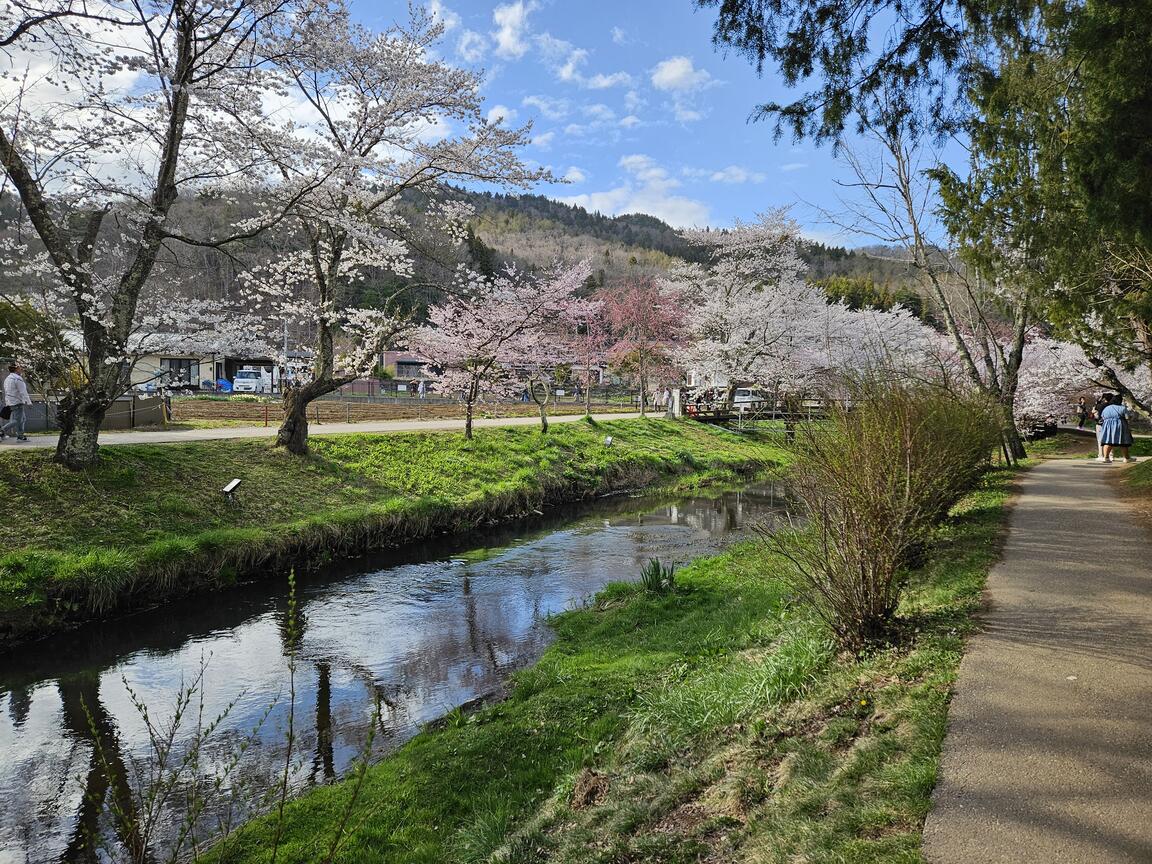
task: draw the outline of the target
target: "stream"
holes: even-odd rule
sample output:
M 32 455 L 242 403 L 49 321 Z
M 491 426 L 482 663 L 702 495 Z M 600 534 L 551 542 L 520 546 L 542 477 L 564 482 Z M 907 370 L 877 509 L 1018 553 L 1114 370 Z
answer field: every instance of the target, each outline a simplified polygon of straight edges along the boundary
M 0 656 L 0 864 L 128 861 L 127 848 L 144 843 L 156 852 L 148 860 L 166 861 L 184 824 L 204 839 L 221 820 L 241 821 L 286 769 L 293 793 L 338 779 L 363 754 L 372 730 L 372 758 L 393 749 L 451 710 L 501 693 L 509 672 L 533 663 L 551 640 L 548 615 L 581 605 L 610 581 L 635 580 L 648 558 L 679 564 L 714 553 L 746 535 L 754 522 L 786 512 L 787 498 L 781 484 L 758 483 L 739 491 L 713 492 L 678 499 L 620 498 L 551 510 L 544 518 L 502 525 L 460 538 L 441 538 L 320 568 L 299 577 L 293 617 L 286 584 L 276 579 L 194 597 L 119 620 L 89 626 Z M 149 801 L 140 778 L 156 767 L 156 738 L 162 746 L 171 741 L 172 764 L 194 751 L 195 771 L 173 772 L 170 795 Z M 222 791 L 192 819 L 189 800 L 219 778 Z M 181 692 L 188 703 L 177 724 L 172 719 Z M 292 756 L 286 759 L 289 721 L 294 729 Z M 108 801 L 132 817 L 117 819 Z M 198 734 L 223 714 L 210 735 Z

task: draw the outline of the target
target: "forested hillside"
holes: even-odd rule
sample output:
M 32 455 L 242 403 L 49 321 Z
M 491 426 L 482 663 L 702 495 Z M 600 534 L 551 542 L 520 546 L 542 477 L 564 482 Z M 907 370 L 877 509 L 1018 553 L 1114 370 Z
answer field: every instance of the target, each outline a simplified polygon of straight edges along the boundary
M 594 268 L 610 276 L 664 270 L 678 261 L 701 262 L 703 251 L 688 245 L 671 225 L 646 214 L 628 214 L 612 217 L 555 201 L 538 195 L 513 195 L 469 192 L 457 189 L 453 192 L 476 208 L 475 235 L 502 256 L 533 266 L 543 266 L 556 259 L 591 258 Z M 894 252 L 877 247 L 866 250 L 854 250 L 807 241 L 800 248 L 812 280 L 845 277 L 869 280 L 895 291 L 914 282 L 914 269 L 897 257 Z
M 644 213 L 608 216 L 534 195 L 482 193 L 449 187 L 446 196 L 468 202 L 476 212 L 463 248 L 449 245 L 433 231 L 421 231 L 426 199 L 409 196 L 401 206 L 421 240 L 412 278 L 401 278 L 386 272 L 374 273 L 359 281 L 353 291 L 356 305 L 378 305 L 402 288 L 400 303 L 417 311 L 438 300 L 460 262 L 490 273 L 511 262 L 528 269 L 546 267 L 557 261 L 591 260 L 597 284 L 633 275 L 660 274 L 683 262 L 702 262 L 703 251 L 688 244 L 671 225 Z M 858 305 L 870 298 L 909 298 L 914 280 L 913 269 L 885 249 L 853 250 L 805 241 L 800 252 L 809 269 L 809 278 L 825 287 L 833 297 Z M 180 292 L 192 297 L 234 304 L 239 298 L 237 275 L 243 262 L 274 257 L 284 250 L 275 230 L 225 250 L 173 244 L 153 279 L 165 283 L 179 283 Z M 182 199 L 172 209 L 172 223 L 190 232 L 215 223 L 225 224 L 254 215 L 257 206 L 244 200 Z M 34 235 L 21 228 L 15 196 L 7 192 L 0 194 L 0 238 L 34 242 Z M 26 283 L 27 290 L 34 290 L 27 274 L 8 266 L 3 275 L 10 286 Z

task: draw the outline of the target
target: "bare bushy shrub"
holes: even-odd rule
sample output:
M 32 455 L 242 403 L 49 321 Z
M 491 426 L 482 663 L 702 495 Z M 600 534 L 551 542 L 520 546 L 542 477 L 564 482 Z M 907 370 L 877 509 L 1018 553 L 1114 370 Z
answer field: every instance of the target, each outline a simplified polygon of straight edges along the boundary
M 980 399 L 947 393 L 926 384 L 869 379 L 848 382 L 848 398 L 831 409 L 827 422 L 805 425 L 796 437 L 798 457 L 793 479 L 795 492 L 807 512 L 810 530 L 769 535 L 770 544 L 794 563 L 798 590 L 810 601 L 844 647 L 855 650 L 887 633 L 898 602 L 902 573 L 927 540 L 929 531 L 979 478 L 999 437 L 994 408 Z

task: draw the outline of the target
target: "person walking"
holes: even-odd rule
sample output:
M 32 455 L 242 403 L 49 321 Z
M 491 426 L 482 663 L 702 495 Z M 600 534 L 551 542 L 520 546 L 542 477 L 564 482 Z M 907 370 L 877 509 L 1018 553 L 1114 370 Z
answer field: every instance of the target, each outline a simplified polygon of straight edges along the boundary
M 8 420 L 0 428 L 0 439 L 9 434 L 9 430 L 13 431 L 17 441 L 28 441 L 25 431 L 27 406 L 31 406 L 31 401 L 26 384 L 21 374 L 21 367 L 15 364 L 8 365 L 9 375 L 5 378 L 3 387 L 4 399 L 4 408 L 8 415 Z
M 1116 451 L 1118 456 L 1128 462 L 1136 462 L 1135 458 L 1131 457 L 1129 449 L 1132 443 L 1132 437 L 1128 423 L 1128 410 L 1123 404 L 1121 397 L 1117 394 L 1111 396 L 1110 402 L 1100 411 L 1100 442 L 1102 446 L 1102 453 L 1097 459 L 1110 464 L 1113 460 L 1113 452 Z
M 1098 448 L 1097 461 L 1102 462 L 1106 461 L 1102 439 L 1102 432 L 1103 426 L 1102 413 L 1105 408 L 1111 404 L 1113 394 L 1109 392 L 1104 392 L 1101 396 L 1094 404 L 1091 414 L 1094 421 Z
M 1089 414 L 1089 409 L 1085 397 L 1079 397 L 1075 412 L 1077 419 L 1077 429 L 1083 429 L 1088 418 Z

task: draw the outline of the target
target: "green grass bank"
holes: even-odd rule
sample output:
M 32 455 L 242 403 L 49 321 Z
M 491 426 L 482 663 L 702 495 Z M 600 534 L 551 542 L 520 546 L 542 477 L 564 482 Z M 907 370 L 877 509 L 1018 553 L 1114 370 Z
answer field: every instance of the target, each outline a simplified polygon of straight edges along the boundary
M 279 862 L 341 861 L 362 864 L 446 864 L 450 862 L 686 864 L 690 862 L 840 862 L 890 864 L 921 861 L 920 836 L 936 777 L 949 696 L 988 570 L 999 553 L 1012 474 L 995 470 L 954 508 L 935 534 L 928 565 L 910 574 L 901 611 L 902 639 L 861 657 L 838 655 L 781 578 L 783 563 L 758 543 L 748 543 L 683 569 L 673 593 L 651 594 L 635 585 L 610 585 L 591 607 L 556 617 L 557 639 L 535 667 L 516 674 L 509 699 L 472 714 L 456 712 L 365 773 L 359 788 L 351 781 L 315 790 L 288 805 L 280 830 Z M 267 862 L 277 827 L 270 817 L 225 840 L 210 857 L 219 864 Z M 337 824 L 347 829 L 334 844 Z
M 309 458 L 296 458 L 261 441 L 244 440 L 107 447 L 97 469 L 75 474 L 52 464 L 47 450 L 0 453 L 0 492 L 10 516 L 0 527 L 0 648 L 77 622 L 102 617 L 259 574 L 278 574 L 292 562 L 347 555 L 440 533 L 466 531 L 490 521 L 526 514 L 545 506 L 668 481 L 715 482 L 785 464 L 788 456 L 764 440 L 694 423 L 657 420 L 557 424 L 547 436 L 530 427 L 478 430 L 472 443 L 451 432 L 315 437 Z M 233 477 L 243 479 L 235 507 L 226 501 L 220 489 Z

